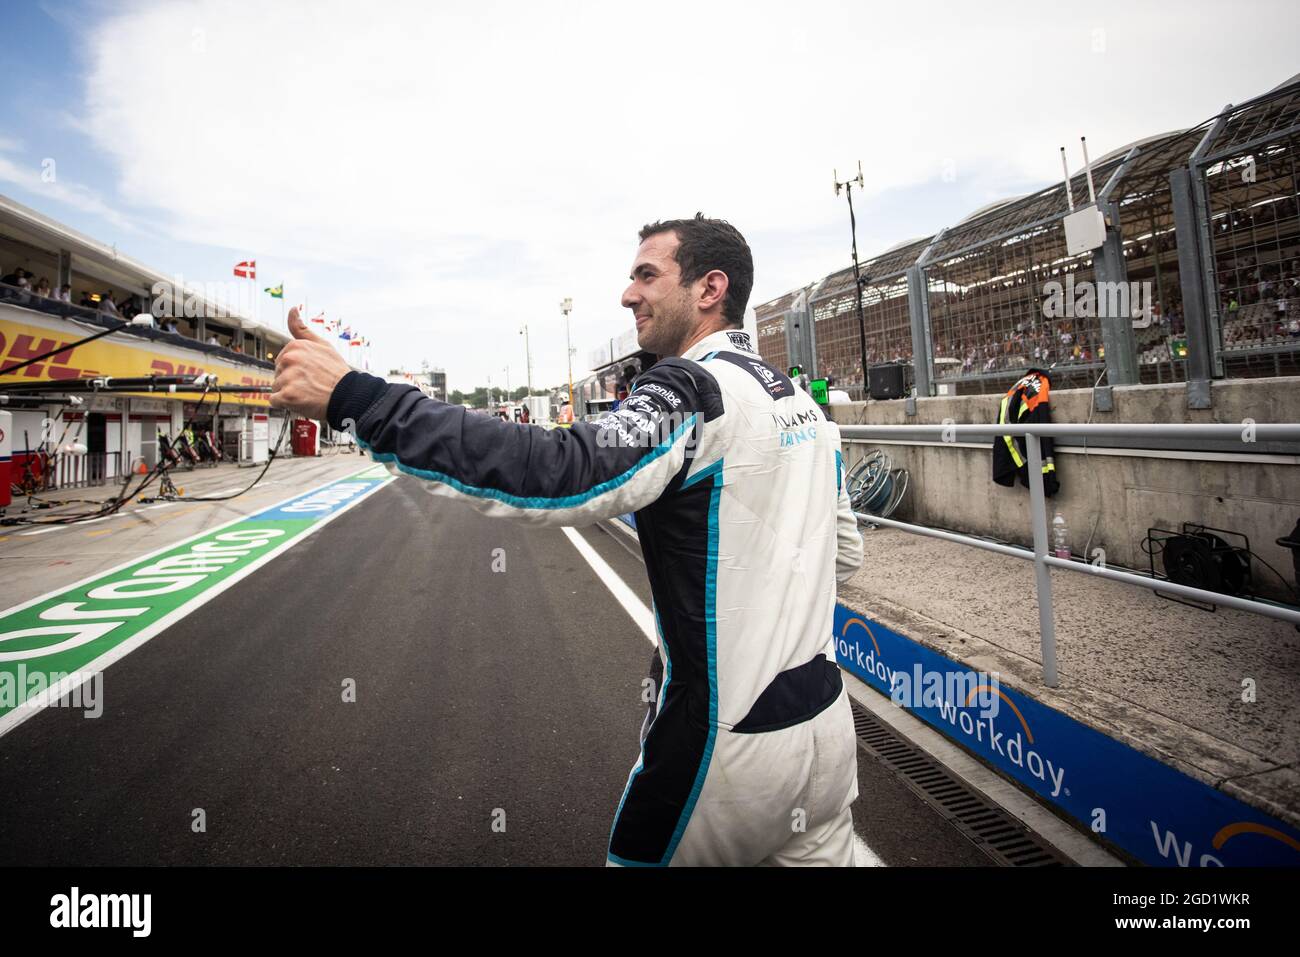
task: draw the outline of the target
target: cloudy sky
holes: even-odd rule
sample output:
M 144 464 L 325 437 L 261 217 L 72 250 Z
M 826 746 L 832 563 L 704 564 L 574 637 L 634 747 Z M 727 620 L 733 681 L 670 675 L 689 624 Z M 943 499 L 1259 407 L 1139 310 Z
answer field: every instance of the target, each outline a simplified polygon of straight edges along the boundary
M 1285 2 L 915 2 L 684 2 L 321 2 L 217 0 L 59 3 L 7 4 L 0 58 L 0 191 L 162 270 L 196 282 L 227 281 L 235 260 L 257 258 L 260 286 L 284 281 L 288 297 L 343 320 L 372 339 L 376 371 L 429 364 L 447 368 L 452 389 L 524 380 L 523 322 L 530 326 L 535 387 L 566 378 L 562 297 L 574 298 L 573 337 L 580 368 L 592 347 L 631 328 L 619 301 L 643 222 L 704 212 L 737 224 L 754 248 L 757 275 L 751 306 L 849 264 L 846 202 L 832 194 L 832 169 L 864 168 L 867 184 L 859 212 L 859 248 L 864 257 L 957 220 L 985 202 L 1040 188 L 1061 176 L 1057 149 L 1087 134 L 1094 158 L 1142 136 L 1186 126 L 1281 83 L 1299 70 L 1300 4 Z M 47 158 L 57 162 L 55 182 L 40 179 Z M 279 320 L 279 305 L 266 300 L 262 316 Z

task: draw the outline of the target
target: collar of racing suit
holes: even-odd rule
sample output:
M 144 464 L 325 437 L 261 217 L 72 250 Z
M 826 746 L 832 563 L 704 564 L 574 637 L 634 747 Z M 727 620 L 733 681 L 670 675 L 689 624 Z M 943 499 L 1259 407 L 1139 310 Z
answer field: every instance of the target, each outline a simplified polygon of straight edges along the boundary
M 706 356 L 719 351 L 734 351 L 750 354 L 757 357 L 758 353 L 753 344 L 751 336 L 742 329 L 732 327 L 714 332 L 697 342 L 684 353 L 682 358 L 698 361 Z

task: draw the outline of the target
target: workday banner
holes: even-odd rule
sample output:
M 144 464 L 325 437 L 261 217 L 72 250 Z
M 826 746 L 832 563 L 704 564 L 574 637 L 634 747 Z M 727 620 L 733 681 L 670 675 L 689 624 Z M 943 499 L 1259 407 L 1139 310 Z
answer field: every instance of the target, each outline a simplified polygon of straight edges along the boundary
M 978 674 L 838 603 L 834 622 L 838 663 L 968 750 L 1027 787 L 1078 822 L 1149 865 L 1191 867 L 1238 866 L 1300 866 L 1300 831 L 1001 683 L 998 677 Z

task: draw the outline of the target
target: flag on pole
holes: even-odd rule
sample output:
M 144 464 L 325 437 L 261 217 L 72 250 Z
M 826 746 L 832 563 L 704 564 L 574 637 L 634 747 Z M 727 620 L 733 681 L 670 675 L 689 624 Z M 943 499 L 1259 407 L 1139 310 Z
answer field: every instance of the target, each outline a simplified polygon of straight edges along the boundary
M 320 324 L 324 325 L 326 321 L 324 317 L 324 311 L 316 316 L 310 319 L 311 322 Z
M 338 338 L 344 340 L 351 340 L 352 337 L 349 329 L 345 328 L 341 333 L 340 331 Z
M 273 298 L 284 299 L 283 283 L 276 286 L 266 288 L 263 290 Z
M 252 260 L 240 262 L 236 264 L 233 271 L 235 276 L 241 278 L 256 279 L 256 262 Z

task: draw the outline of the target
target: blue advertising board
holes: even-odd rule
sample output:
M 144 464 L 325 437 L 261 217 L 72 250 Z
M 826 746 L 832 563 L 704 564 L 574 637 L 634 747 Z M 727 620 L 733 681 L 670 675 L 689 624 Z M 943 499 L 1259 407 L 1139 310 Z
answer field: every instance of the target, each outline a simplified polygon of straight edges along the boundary
M 919 718 L 1009 776 L 1084 826 L 1152 866 L 1300 866 L 1300 831 L 1002 683 L 999 675 L 977 673 L 838 603 L 834 620 L 837 657 L 842 667 L 907 708 Z

